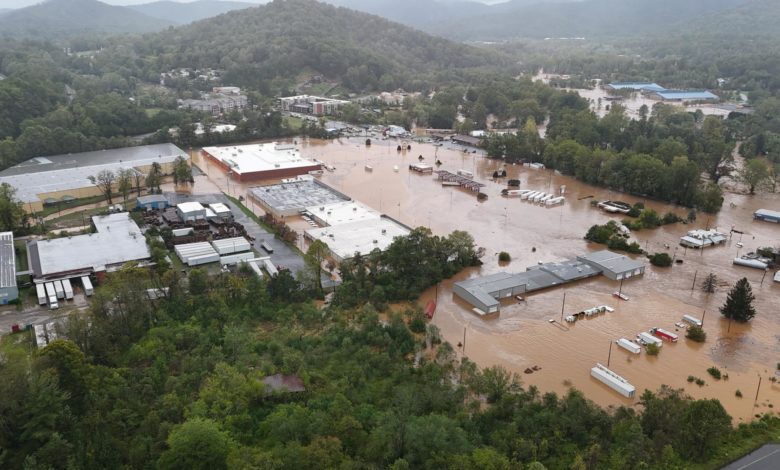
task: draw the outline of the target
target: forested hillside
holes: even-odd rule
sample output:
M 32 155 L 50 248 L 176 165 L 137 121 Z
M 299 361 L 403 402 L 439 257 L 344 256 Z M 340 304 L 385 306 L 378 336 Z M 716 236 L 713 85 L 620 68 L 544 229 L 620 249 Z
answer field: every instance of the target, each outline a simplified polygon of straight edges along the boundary
M 243 11 L 235 11 L 187 26 L 145 37 L 137 43 L 136 52 L 148 58 L 157 69 L 180 67 L 212 67 L 226 69 L 230 80 L 233 84 L 258 88 L 270 79 L 294 77 L 304 73 L 317 73 L 342 82 L 348 88 L 354 90 L 407 88 L 414 91 L 433 84 L 445 84 L 460 76 L 468 69 L 489 69 L 508 65 L 500 54 L 440 39 L 378 17 L 309 0 L 277 0 L 267 5 Z
M 393 314 L 384 301 L 403 292 L 374 287 L 370 297 L 361 293 L 361 286 L 374 284 L 423 287 L 459 269 L 456 255 L 448 258 L 455 239 L 469 241 L 468 233 L 441 239 L 422 227 L 406 240 L 397 240 L 387 254 L 367 257 L 338 297 L 358 300 L 357 307 L 318 309 L 303 286 L 286 271 L 262 281 L 247 270 L 210 276 L 196 268 L 185 278 L 161 265 L 152 271 L 128 266 L 116 273 L 96 292 L 87 316 L 73 316 L 62 331 L 70 340 L 56 340 L 41 350 L 31 350 L 32 338 L 27 332 L 3 338 L 0 371 L 0 448 L 0 468 L 150 468 L 196 470 L 248 468 L 301 470 L 331 468 L 566 470 L 684 469 L 703 461 L 706 469 L 777 433 L 778 419 L 769 415 L 733 430 L 729 416 L 717 400 L 693 400 L 670 388 L 643 392 L 638 412 L 635 408 L 601 409 L 572 388 L 564 397 L 523 386 L 519 378 L 499 367 L 480 369 L 442 339 L 436 327 L 427 325 L 421 312 L 413 308 Z M 150 303 L 145 289 L 167 287 L 165 297 Z M 416 254 L 439 262 L 418 264 L 406 260 Z
M 161 30 L 171 24 L 167 21 L 151 17 L 124 7 L 108 5 L 96 0 L 48 0 L 42 3 L 9 12 L 0 16 L 0 37 L 24 39 L 61 39 L 81 35 L 116 35 L 124 33 L 142 33 Z

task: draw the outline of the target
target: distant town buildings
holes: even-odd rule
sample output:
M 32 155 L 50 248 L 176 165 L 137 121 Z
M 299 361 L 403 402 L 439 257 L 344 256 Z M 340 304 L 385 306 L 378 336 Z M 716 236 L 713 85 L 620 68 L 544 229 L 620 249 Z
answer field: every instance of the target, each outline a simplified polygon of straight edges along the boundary
M 245 95 L 237 94 L 212 93 L 210 94 L 204 94 L 201 99 L 191 99 L 179 100 L 179 109 L 190 109 L 209 113 L 214 116 L 217 116 L 239 110 L 245 109 L 248 105 L 248 100 Z
M 299 95 L 297 96 L 283 97 L 278 100 L 282 111 L 320 116 L 336 114 L 341 107 L 351 102 L 348 101 L 307 95 Z

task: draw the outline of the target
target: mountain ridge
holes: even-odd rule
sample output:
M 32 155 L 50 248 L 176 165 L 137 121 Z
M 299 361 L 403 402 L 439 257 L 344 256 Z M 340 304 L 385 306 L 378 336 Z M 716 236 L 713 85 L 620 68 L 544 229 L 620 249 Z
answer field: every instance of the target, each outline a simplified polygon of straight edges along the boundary
M 126 6 L 130 9 L 154 18 L 162 19 L 171 23 L 181 25 L 186 24 L 215 16 L 235 10 L 255 7 L 259 4 L 237 1 L 209 0 L 199 0 L 187 3 L 183 3 L 167 0 L 163 0 L 148 3 Z

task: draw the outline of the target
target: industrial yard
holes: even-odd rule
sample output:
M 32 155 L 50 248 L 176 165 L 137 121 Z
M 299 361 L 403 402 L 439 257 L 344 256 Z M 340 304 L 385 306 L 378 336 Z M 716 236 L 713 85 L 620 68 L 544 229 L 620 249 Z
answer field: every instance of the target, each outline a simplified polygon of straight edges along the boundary
M 621 283 L 603 276 L 529 294 L 522 303 L 513 298 L 502 301 L 500 315 L 482 318 L 474 314 L 472 306 L 453 295 L 454 282 L 501 272 L 519 272 L 539 263 L 558 262 L 604 248 L 587 242 L 582 238 L 590 225 L 621 218 L 590 206 L 590 200 L 621 200 L 632 204 L 639 201 L 661 213 L 672 211 L 684 216 L 687 209 L 590 186 L 548 170 L 512 165 L 506 167 L 507 177 L 494 181 L 492 176 L 502 165 L 461 147 L 414 143 L 411 151 L 397 151 L 394 139 L 365 147 L 361 138 L 302 142 L 302 157 L 324 162 L 329 170 L 318 179 L 342 193 L 409 226 L 426 226 L 439 235 L 458 229 L 469 231 L 486 251 L 483 267 L 464 272 L 438 286 L 438 307 L 433 320 L 453 346 L 465 342 L 465 355 L 482 366 L 499 364 L 522 375 L 524 383 L 560 393 L 574 385 L 599 404 L 632 404 L 636 400 L 624 398 L 590 376 L 590 370 L 600 362 L 638 388 L 635 396 L 664 384 L 682 388 L 695 397 L 718 397 L 736 419 L 747 420 L 754 414 L 753 399 L 735 397 L 735 390 L 756 392 L 759 374 L 767 377 L 774 373 L 780 320 L 772 314 L 780 297 L 780 287 L 761 271 L 733 265 L 732 260 L 741 252 L 778 244 L 777 225 L 753 220 L 753 213 L 763 207 L 778 207 L 777 195 L 750 196 L 728 193 L 722 210 L 714 216 L 700 215 L 696 223 L 670 225 L 631 234 L 647 252 L 665 251 L 682 262 L 668 268 L 647 267 L 643 276 L 625 282 L 622 290 L 631 300 L 619 301 L 613 295 Z M 752 282 L 759 314 L 749 325 L 730 325 L 718 313 L 729 286 L 743 276 Z M 622 338 L 632 338 L 655 327 L 677 332 L 681 341 L 666 345 L 657 357 L 638 356 L 614 346 L 609 359 L 610 343 Z M 439 170 L 471 172 L 487 198 L 478 202 L 476 193 L 458 186 L 443 185 L 434 174 L 409 171 L 409 166 L 421 162 L 442 161 Z M 510 178 L 521 180 L 520 188 L 555 194 L 565 185 L 565 204 L 550 207 L 500 195 Z M 730 236 L 725 243 L 705 249 L 686 249 L 678 243 L 690 231 L 710 228 Z M 251 186 L 227 180 L 219 168 L 194 156 L 194 160 L 208 176 L 211 183 L 236 197 L 249 193 Z M 684 340 L 685 332 L 674 325 L 686 314 L 703 319 L 708 342 L 701 344 Z M 777 405 L 779 387 L 765 379 L 759 391 L 756 413 L 769 411 L 769 405 Z M 571 324 L 561 321 L 562 306 L 566 315 L 607 304 L 615 310 Z M 697 285 L 708 272 L 717 273 L 720 283 L 715 294 L 704 294 Z M 705 370 L 714 365 L 728 373 L 728 380 L 711 380 Z M 301 232 L 311 228 L 301 217 L 287 217 L 286 222 Z M 496 257 L 501 250 L 511 253 L 512 263 L 502 266 Z M 437 288 L 431 288 L 420 300 L 421 306 L 436 297 Z M 689 375 L 708 378 L 702 387 L 686 381 Z M 524 372 L 535 365 L 541 369 L 529 374 Z M 744 234 L 729 233 L 732 228 Z
M 423 306 L 433 299 L 438 305 L 432 321 L 456 350 L 482 366 L 499 364 L 521 375 L 525 384 L 560 393 L 573 386 L 601 405 L 634 404 L 644 389 L 655 389 L 662 384 L 685 389 L 692 396 L 718 398 L 736 419 L 744 420 L 777 404 L 780 386 L 765 380 L 752 407 L 759 377 L 774 374 L 780 320 L 773 313 L 780 296 L 780 288 L 772 276 L 733 261 L 760 247 L 778 245 L 778 225 L 753 217 L 760 208 L 778 206 L 777 195 L 746 196 L 727 193 L 723 209 L 716 215 L 701 214 L 696 222 L 643 230 L 630 235 L 646 252 L 667 252 L 676 262 L 669 268 L 652 267 L 644 257 L 617 255 L 582 239 L 589 226 L 625 216 L 597 208 L 590 201 L 641 202 L 660 213 L 671 211 L 683 216 L 688 209 L 621 194 L 579 182 L 538 166 L 503 165 L 461 145 L 413 142 L 412 149 L 398 150 L 393 139 L 366 147 L 362 138 L 345 138 L 332 141 L 306 140 L 300 143 L 300 158 L 320 164 L 328 171 L 310 176 L 304 167 L 301 176 L 280 180 L 251 181 L 227 172 L 223 164 L 195 150 L 190 154 L 201 172 L 188 193 L 174 192 L 171 184 L 163 185 L 164 196 L 144 197 L 144 226 L 170 229 L 174 236 L 166 243 L 171 255 L 185 265 L 220 269 L 224 261 L 260 260 L 253 269 L 273 273 L 267 266 L 300 271 L 304 265 L 301 254 L 313 239 L 328 243 L 333 261 L 383 248 L 412 227 L 424 226 L 441 235 L 466 229 L 485 250 L 482 267 L 469 269 L 427 291 L 418 302 Z M 750 324 L 729 324 L 717 313 L 729 287 L 741 276 L 752 282 L 758 314 Z M 297 251 L 275 237 L 243 211 L 263 217 L 267 212 L 298 232 Z M 652 328 L 680 339 L 666 343 L 657 357 L 648 356 L 640 347 Z M 684 315 L 703 320 L 708 342 L 696 344 L 685 339 Z M 703 294 L 697 283 L 712 271 L 720 279 L 715 294 Z M 482 308 L 457 289 L 457 283 L 472 292 L 492 283 L 500 286 L 494 293 L 488 286 L 475 296 L 485 302 Z M 705 374 L 713 364 L 727 373 L 728 379 L 715 381 Z M 690 376 L 707 377 L 702 387 L 686 380 Z M 498 252 L 510 253 L 511 263 L 499 263 Z M 746 398 L 735 397 L 736 389 L 744 391 Z

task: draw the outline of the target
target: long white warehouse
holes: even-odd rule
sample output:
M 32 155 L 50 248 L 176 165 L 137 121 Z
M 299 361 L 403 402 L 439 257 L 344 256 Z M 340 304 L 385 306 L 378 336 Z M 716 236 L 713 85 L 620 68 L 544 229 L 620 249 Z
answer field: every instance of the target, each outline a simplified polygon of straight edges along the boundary
M 591 376 L 600 381 L 627 398 L 631 398 L 635 396 L 636 388 L 625 379 L 604 366 L 597 363 L 596 366 L 591 369 Z

